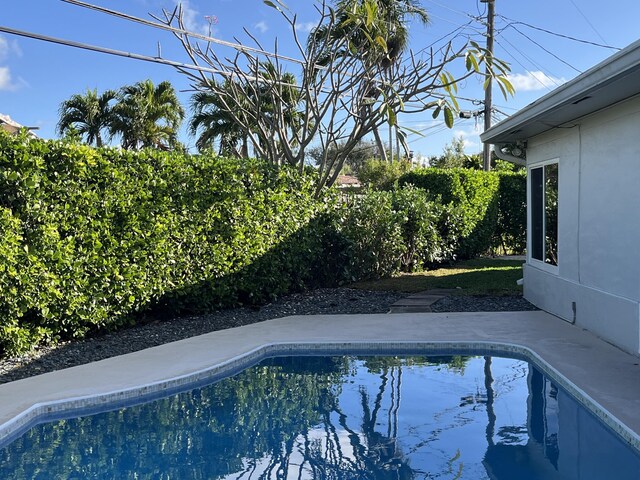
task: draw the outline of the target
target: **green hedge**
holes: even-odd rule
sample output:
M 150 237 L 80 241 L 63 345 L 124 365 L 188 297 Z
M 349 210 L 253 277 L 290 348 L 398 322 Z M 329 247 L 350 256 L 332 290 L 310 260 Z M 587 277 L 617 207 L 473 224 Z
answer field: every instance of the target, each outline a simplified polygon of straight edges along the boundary
M 412 185 L 428 192 L 431 199 L 438 199 L 450 208 L 449 216 L 440 220 L 439 229 L 441 236 L 451 247 L 457 258 L 471 258 L 487 251 L 491 246 L 498 215 L 498 198 L 499 180 L 497 174 L 468 169 L 446 169 L 425 168 L 413 170 L 399 178 L 399 185 Z
M 524 176 L 517 174 L 500 175 L 475 171 L 423 169 L 403 175 L 400 184 L 415 184 L 387 191 L 372 191 L 337 201 L 331 194 L 321 201 L 313 198 L 315 176 L 284 168 L 277 169 L 260 162 L 145 151 L 137 153 L 112 149 L 98 149 L 57 141 L 32 140 L 0 134 L 0 354 L 18 353 L 40 343 L 82 336 L 94 331 L 107 330 L 138 321 L 141 315 L 172 316 L 182 313 L 198 313 L 241 304 L 259 304 L 288 292 L 321 285 L 332 285 L 419 269 L 444 260 L 478 255 L 498 242 L 524 245 L 524 227 L 516 223 L 524 218 Z
M 498 209 L 498 220 L 496 232 L 494 238 L 493 247 L 496 249 L 500 248 L 506 251 L 516 254 L 523 254 L 526 248 L 526 224 L 527 220 L 526 211 L 526 171 L 520 172 L 500 172 L 499 176 L 500 182 L 499 188 Z
M 439 219 L 448 216 L 448 209 L 438 202 L 429 201 L 424 191 L 411 187 L 387 191 L 370 190 L 364 195 L 355 195 L 348 197 L 331 211 L 332 222 L 331 229 L 325 229 L 325 235 L 331 239 L 327 257 L 334 265 L 332 270 L 337 281 L 352 281 L 384 277 L 403 271 L 421 270 L 426 266 L 450 257 L 447 246 L 439 234 L 437 227 Z
M 313 271 L 322 253 L 322 235 L 315 230 L 320 224 L 313 219 L 327 207 L 313 198 L 314 179 L 284 168 L 277 170 L 259 162 L 143 151 L 135 153 L 113 149 L 98 149 L 55 141 L 32 140 L 0 134 L 0 301 L 0 349 L 7 353 L 19 352 L 38 342 L 82 336 L 91 331 L 109 329 L 134 321 L 138 312 L 154 309 L 156 313 L 199 312 L 243 302 L 258 302 L 314 282 Z
M 454 253 L 455 258 L 471 258 L 488 251 L 501 248 L 512 253 L 522 253 L 526 245 L 526 177 L 524 173 L 502 172 L 487 172 L 471 169 L 446 169 L 424 168 L 408 172 L 399 179 L 399 185 L 413 185 L 428 192 L 430 199 L 439 200 L 449 208 L 446 216 L 439 219 L 438 231 L 445 242 Z

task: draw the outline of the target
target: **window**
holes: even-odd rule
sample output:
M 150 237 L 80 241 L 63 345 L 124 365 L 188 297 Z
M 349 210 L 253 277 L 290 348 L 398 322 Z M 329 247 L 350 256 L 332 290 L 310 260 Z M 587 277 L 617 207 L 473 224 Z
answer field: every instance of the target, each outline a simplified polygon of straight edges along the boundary
M 550 265 L 557 266 L 558 262 L 558 171 L 558 163 L 557 162 L 530 169 L 529 176 L 530 180 L 531 230 L 531 258 L 538 260 Z

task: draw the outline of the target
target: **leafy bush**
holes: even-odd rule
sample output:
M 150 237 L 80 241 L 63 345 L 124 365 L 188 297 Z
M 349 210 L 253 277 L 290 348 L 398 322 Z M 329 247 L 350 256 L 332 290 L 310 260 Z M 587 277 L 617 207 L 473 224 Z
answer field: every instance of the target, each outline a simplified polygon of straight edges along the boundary
M 440 202 L 428 199 L 424 191 L 410 187 L 389 191 L 380 191 L 370 190 L 366 194 L 350 196 L 333 210 L 332 233 L 331 242 L 333 255 L 327 255 L 328 258 L 340 258 L 342 267 L 335 270 L 342 281 L 352 281 L 384 277 L 403 271 L 421 270 L 428 265 L 448 257 L 447 246 L 439 234 L 437 226 L 441 218 L 448 216 L 447 209 Z
M 382 160 L 370 159 L 365 162 L 358 172 L 358 178 L 362 183 L 375 190 L 388 190 L 394 187 L 394 185 L 402 175 L 411 170 L 411 163 L 406 161 L 387 162 Z
M 288 169 L 276 169 L 259 162 L 146 151 L 135 153 L 111 149 L 98 149 L 56 141 L 31 140 L 1 134 L 0 139 L 0 259 L 0 349 L 10 353 L 21 352 L 36 342 L 81 336 L 96 330 L 109 329 L 134 321 L 138 313 L 153 308 L 159 313 L 198 312 L 242 302 L 258 302 L 313 282 L 312 266 L 322 254 L 321 235 L 313 231 L 312 219 L 326 208 L 323 203 L 313 199 L 313 178 Z
M 497 174 L 475 170 L 423 168 L 408 172 L 399 179 L 399 185 L 412 185 L 427 191 L 431 198 L 440 198 L 443 204 L 449 207 L 446 217 L 440 220 L 440 235 L 454 252 L 457 258 L 471 258 L 485 252 L 490 248 L 496 227 L 498 211 L 498 194 L 499 180 Z
M 502 248 L 503 251 L 518 254 L 524 253 L 526 246 L 526 224 L 527 220 L 526 211 L 526 171 L 522 170 L 514 173 L 510 172 L 500 172 L 499 177 L 498 217 L 496 230 L 493 244 L 494 248 Z
M 392 191 L 392 202 L 394 210 L 402 215 L 401 221 L 402 239 L 405 246 L 405 251 L 401 260 L 401 270 L 406 271 L 420 271 L 426 266 L 443 260 L 448 257 L 447 245 L 439 234 L 437 227 L 438 223 L 443 216 L 447 216 L 447 210 L 439 200 L 429 200 L 424 191 L 409 186 Z
M 506 170 L 495 172 L 488 172 L 470 169 L 446 169 L 426 168 L 414 170 L 403 175 L 398 181 L 399 185 L 413 185 L 427 191 L 431 198 L 439 198 L 447 208 L 438 218 L 437 229 L 445 247 L 443 258 L 447 257 L 447 251 L 457 258 L 471 258 L 492 249 L 502 248 L 505 252 L 522 253 L 526 246 L 526 175 L 525 171 L 513 172 Z
M 350 197 L 342 204 L 338 208 L 336 212 L 337 218 L 334 224 L 345 248 L 347 263 L 343 272 L 347 281 L 375 278 L 390 275 L 400 270 L 402 256 L 406 250 L 402 236 L 402 214 L 393 209 L 392 192 L 370 191 L 365 195 L 358 195 Z

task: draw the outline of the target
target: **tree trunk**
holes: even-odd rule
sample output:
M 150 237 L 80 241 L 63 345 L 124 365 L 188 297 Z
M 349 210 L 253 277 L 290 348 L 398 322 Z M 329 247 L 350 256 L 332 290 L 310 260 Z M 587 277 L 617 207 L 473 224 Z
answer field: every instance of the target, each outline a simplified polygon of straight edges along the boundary
M 242 135 L 242 147 L 241 153 L 243 158 L 249 158 L 248 139 L 246 135 Z
M 373 132 L 379 152 L 380 152 L 381 158 L 384 162 L 387 162 L 387 155 L 385 146 L 381 139 L 377 125 L 373 128 Z

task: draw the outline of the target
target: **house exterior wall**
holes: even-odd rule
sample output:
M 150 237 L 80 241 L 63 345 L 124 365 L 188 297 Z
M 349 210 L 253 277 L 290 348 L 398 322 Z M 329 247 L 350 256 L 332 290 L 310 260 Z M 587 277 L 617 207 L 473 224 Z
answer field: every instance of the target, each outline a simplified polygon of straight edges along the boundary
M 529 140 L 527 151 L 527 165 L 532 168 L 557 159 L 559 170 L 558 205 L 558 267 L 551 267 L 528 257 L 524 272 L 524 295 L 530 302 L 541 308 L 591 331 L 631 353 L 640 355 L 640 95 L 624 102 L 581 119 L 568 126 L 552 130 Z

